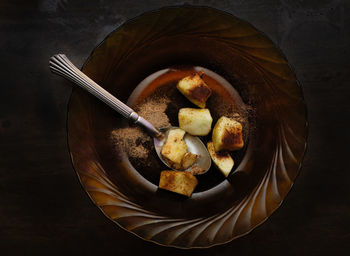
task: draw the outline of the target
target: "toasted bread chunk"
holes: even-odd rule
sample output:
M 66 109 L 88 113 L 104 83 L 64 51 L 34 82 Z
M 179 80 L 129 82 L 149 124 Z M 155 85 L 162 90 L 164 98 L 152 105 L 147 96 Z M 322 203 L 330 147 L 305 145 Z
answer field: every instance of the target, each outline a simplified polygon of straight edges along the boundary
M 183 138 L 185 134 L 185 131 L 181 129 L 177 128 L 173 129 L 171 129 L 168 134 L 166 141 L 163 146 L 161 152 L 162 156 L 173 163 L 178 166 L 181 166 L 181 162 L 184 155 L 186 154 L 187 150 L 187 146 Z
M 207 99 L 209 98 L 212 92 L 209 86 L 201 79 L 200 75 L 196 73 L 190 76 L 188 76 L 180 80 L 177 85 L 178 90 L 189 100 L 196 105 L 201 108 L 205 108 Z
M 191 166 L 192 166 L 199 156 L 190 152 L 187 152 L 182 159 L 181 164 L 182 169 L 184 170 L 190 167 Z
M 192 135 L 199 136 L 203 136 L 207 135 L 211 131 L 211 127 L 213 119 L 212 118 L 209 109 L 205 109 L 185 108 L 181 108 L 179 111 L 178 115 L 179 127 L 187 132 Z
M 162 171 L 160 177 L 159 188 L 174 192 L 180 194 L 190 197 L 198 183 L 198 182 L 195 176 L 190 173 L 182 171 Z
M 231 151 L 241 149 L 244 145 L 242 134 L 242 125 L 238 122 L 233 119 L 223 116 L 219 118 L 213 129 L 212 139 L 215 151 L 217 152 L 221 150 L 229 150 Z
M 208 142 L 207 144 L 207 148 L 212 159 L 214 163 L 217 167 L 224 175 L 226 177 L 228 176 L 232 169 L 234 165 L 234 162 L 232 158 L 229 153 L 225 152 L 215 152 L 214 145 L 213 147 L 213 142 Z

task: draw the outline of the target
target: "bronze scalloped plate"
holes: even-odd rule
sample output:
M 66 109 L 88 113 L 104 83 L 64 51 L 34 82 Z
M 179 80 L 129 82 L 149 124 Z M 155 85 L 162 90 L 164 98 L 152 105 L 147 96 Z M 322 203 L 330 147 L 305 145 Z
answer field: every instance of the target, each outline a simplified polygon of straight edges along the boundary
M 300 168 L 306 145 L 307 130 L 306 111 L 301 89 L 290 67 L 282 54 L 266 36 L 247 23 L 227 13 L 210 8 L 202 7 L 183 6 L 163 8 L 153 12 L 146 13 L 125 23 L 107 37 L 92 53 L 82 69 L 91 78 L 125 102 L 137 84 L 150 74 L 173 65 L 186 64 L 202 66 L 217 72 L 233 85 L 246 103 L 252 107 L 254 128 L 250 136 L 242 160 L 230 176 L 216 185 L 205 190 L 193 194 L 189 200 L 174 196 L 170 193 L 159 193 L 155 184 L 146 179 L 130 162 L 122 151 L 113 152 L 109 136 L 111 131 L 122 120 L 120 116 L 80 89 L 74 89 L 69 105 L 68 118 L 68 139 L 73 165 L 84 188 L 92 200 L 109 219 L 143 239 L 162 245 L 184 248 L 203 248 L 228 242 L 247 233 L 267 219 L 280 205 L 293 184 Z

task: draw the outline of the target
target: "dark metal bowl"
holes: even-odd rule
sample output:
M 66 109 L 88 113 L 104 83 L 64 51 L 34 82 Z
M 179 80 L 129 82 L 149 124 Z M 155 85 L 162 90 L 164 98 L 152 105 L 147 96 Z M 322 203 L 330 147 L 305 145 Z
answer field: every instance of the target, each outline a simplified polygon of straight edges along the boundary
M 144 239 L 158 244 L 183 248 L 208 247 L 230 241 L 247 233 L 267 219 L 280 205 L 293 184 L 300 168 L 306 145 L 307 130 L 306 111 L 301 89 L 285 57 L 267 37 L 249 24 L 229 14 L 210 8 L 185 6 L 164 8 L 144 14 L 127 22 L 114 31 L 94 50 L 82 69 L 91 78 L 125 102 L 138 83 L 150 74 L 173 65 L 195 65 L 205 67 L 219 74 L 232 84 L 252 110 L 251 122 L 254 124 L 241 160 L 233 173 L 227 178 L 201 191 L 195 193 L 188 199 L 177 197 L 169 193 L 159 193 L 156 186 L 142 175 L 142 169 L 133 166 L 123 151 L 114 153 L 109 137 L 111 131 L 122 118 L 79 88 L 74 89 L 69 105 L 68 126 L 69 144 L 73 165 L 84 188 L 93 201 L 107 217 L 125 229 Z

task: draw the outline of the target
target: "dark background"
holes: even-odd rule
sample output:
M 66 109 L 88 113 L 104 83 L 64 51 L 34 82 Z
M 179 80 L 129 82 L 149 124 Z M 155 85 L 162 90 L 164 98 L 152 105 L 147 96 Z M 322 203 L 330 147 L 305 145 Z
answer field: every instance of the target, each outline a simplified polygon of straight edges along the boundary
M 350 245 L 350 177 L 348 149 L 349 142 L 350 50 L 350 1 L 332 0 L 305 1 L 300 0 L 170 1 L 95 1 L 44 0 L 40 1 L 0 1 L 0 222 L 0 255 L 68 255 L 72 253 L 83 254 L 139 255 L 143 254 L 158 255 L 277 255 L 349 255 Z M 48 59 L 53 53 L 64 52 L 79 68 L 95 46 L 109 33 L 125 21 L 144 12 L 168 5 L 179 5 L 185 3 L 211 6 L 231 13 L 247 21 L 268 35 L 284 52 L 302 85 L 308 110 L 309 130 L 308 147 L 300 174 L 282 206 L 262 225 L 246 236 L 228 244 L 203 250 L 182 251 L 178 249 L 161 247 L 141 240 L 123 230 L 108 220 L 92 203 L 80 185 L 71 165 L 66 139 L 66 112 L 71 89 L 71 85 L 62 86 L 61 78 L 51 75 L 48 69 Z

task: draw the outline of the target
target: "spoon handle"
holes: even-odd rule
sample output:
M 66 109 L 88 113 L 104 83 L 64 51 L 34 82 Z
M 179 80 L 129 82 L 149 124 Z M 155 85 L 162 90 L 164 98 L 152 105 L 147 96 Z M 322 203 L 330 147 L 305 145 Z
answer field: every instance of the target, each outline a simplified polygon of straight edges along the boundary
M 128 106 L 119 100 L 100 86 L 82 72 L 63 54 L 58 54 L 51 57 L 50 60 L 49 65 L 51 72 L 61 76 L 73 82 L 93 95 L 102 101 L 122 115 L 127 118 L 132 120 L 134 123 L 139 125 L 145 128 L 148 133 L 153 137 L 161 136 L 161 133 L 149 122 L 140 116 L 132 109 Z

